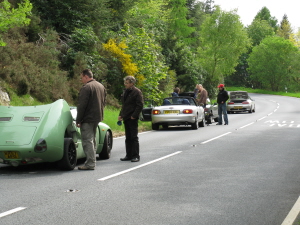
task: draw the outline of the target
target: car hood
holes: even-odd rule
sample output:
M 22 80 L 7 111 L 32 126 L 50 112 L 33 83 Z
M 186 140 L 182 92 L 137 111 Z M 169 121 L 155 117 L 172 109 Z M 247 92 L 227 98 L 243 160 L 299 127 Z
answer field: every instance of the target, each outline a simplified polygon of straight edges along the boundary
M 34 126 L 11 126 L 9 127 L 0 127 L 0 135 L 1 133 L 0 142 L 0 146 L 16 146 L 27 145 L 31 143 L 33 137 L 36 130 L 36 127 Z

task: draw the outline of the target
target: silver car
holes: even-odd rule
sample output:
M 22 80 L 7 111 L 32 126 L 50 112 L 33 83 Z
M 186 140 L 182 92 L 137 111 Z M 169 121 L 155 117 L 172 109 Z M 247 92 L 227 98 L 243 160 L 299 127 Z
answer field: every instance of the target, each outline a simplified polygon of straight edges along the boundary
M 168 126 L 179 125 L 191 125 L 192 129 L 198 129 L 199 126 L 204 127 L 205 122 L 205 118 L 204 111 L 203 107 L 199 105 L 195 102 L 194 98 L 188 96 L 176 97 L 164 98 L 162 106 L 156 106 L 152 108 L 151 107 L 147 107 L 142 110 L 142 115 L 143 121 L 152 121 L 152 130 L 158 130 L 160 125 L 167 130 Z
M 231 91 L 229 94 L 229 99 L 227 105 L 227 112 L 229 113 L 240 112 L 244 112 L 246 111 L 250 113 L 255 112 L 255 102 L 248 94 L 248 92 L 244 91 Z

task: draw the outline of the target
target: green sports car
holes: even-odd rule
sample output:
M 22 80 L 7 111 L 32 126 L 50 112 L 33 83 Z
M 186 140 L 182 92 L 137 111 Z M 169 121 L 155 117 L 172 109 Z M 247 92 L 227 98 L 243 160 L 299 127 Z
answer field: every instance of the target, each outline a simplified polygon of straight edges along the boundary
M 0 163 L 16 166 L 44 162 L 57 162 L 58 167 L 64 170 L 73 170 L 77 163 L 77 159 L 86 158 L 82 147 L 80 129 L 76 127 L 75 121 L 77 113 L 76 107 L 70 107 L 65 100 L 60 99 L 51 104 L 35 106 L 0 106 Z M 100 159 L 106 159 L 110 158 L 111 151 L 113 143 L 112 132 L 109 126 L 101 122 L 98 126 L 96 137 L 97 153 Z

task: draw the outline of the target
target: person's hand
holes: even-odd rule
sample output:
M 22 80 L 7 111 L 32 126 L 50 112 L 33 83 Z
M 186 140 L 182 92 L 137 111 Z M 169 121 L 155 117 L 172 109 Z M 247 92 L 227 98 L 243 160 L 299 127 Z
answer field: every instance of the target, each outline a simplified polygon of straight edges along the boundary
M 135 120 L 135 118 L 131 116 L 132 121 L 134 118 Z
M 122 117 L 120 116 L 118 116 L 118 121 L 122 121 Z
M 77 127 L 80 128 L 80 125 L 82 124 L 76 124 Z

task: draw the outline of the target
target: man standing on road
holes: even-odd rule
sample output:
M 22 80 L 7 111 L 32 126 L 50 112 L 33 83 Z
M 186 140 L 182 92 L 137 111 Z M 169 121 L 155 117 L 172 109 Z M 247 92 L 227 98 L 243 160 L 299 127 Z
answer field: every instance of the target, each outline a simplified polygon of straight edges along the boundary
M 122 107 L 118 118 L 118 122 L 123 120 L 125 128 L 125 141 L 126 155 L 124 158 L 120 158 L 121 161 L 127 161 L 136 162 L 140 161 L 139 148 L 138 127 L 138 123 L 139 115 L 143 108 L 143 96 L 141 90 L 135 87 L 136 79 L 132 76 L 128 76 L 124 78 L 125 90 L 122 95 Z
M 84 84 L 81 89 L 79 94 L 79 98 L 77 108 L 77 114 L 76 123 L 77 127 L 80 127 L 82 142 L 83 149 L 86 156 L 86 160 L 83 166 L 78 167 L 79 170 L 94 170 L 96 165 L 96 140 L 95 138 L 96 134 L 96 130 L 99 122 L 103 121 L 103 111 L 105 106 L 106 100 L 106 90 L 104 86 L 100 83 L 93 79 L 93 73 L 88 69 L 84 69 L 81 74 L 81 82 Z
M 221 84 L 217 87 L 219 88 L 219 92 L 217 96 L 218 110 L 218 114 L 219 116 L 217 125 L 222 125 L 222 113 L 224 116 L 224 120 L 225 124 L 223 125 L 228 125 L 227 107 L 226 102 L 229 98 L 228 93 L 225 89 L 224 86 L 224 84 Z
M 203 108 L 207 107 L 206 106 L 208 95 L 207 90 L 203 88 L 204 87 L 200 84 L 198 84 L 198 91 L 199 89 L 197 99 L 199 104 L 203 103 L 201 104 L 203 104 Z

